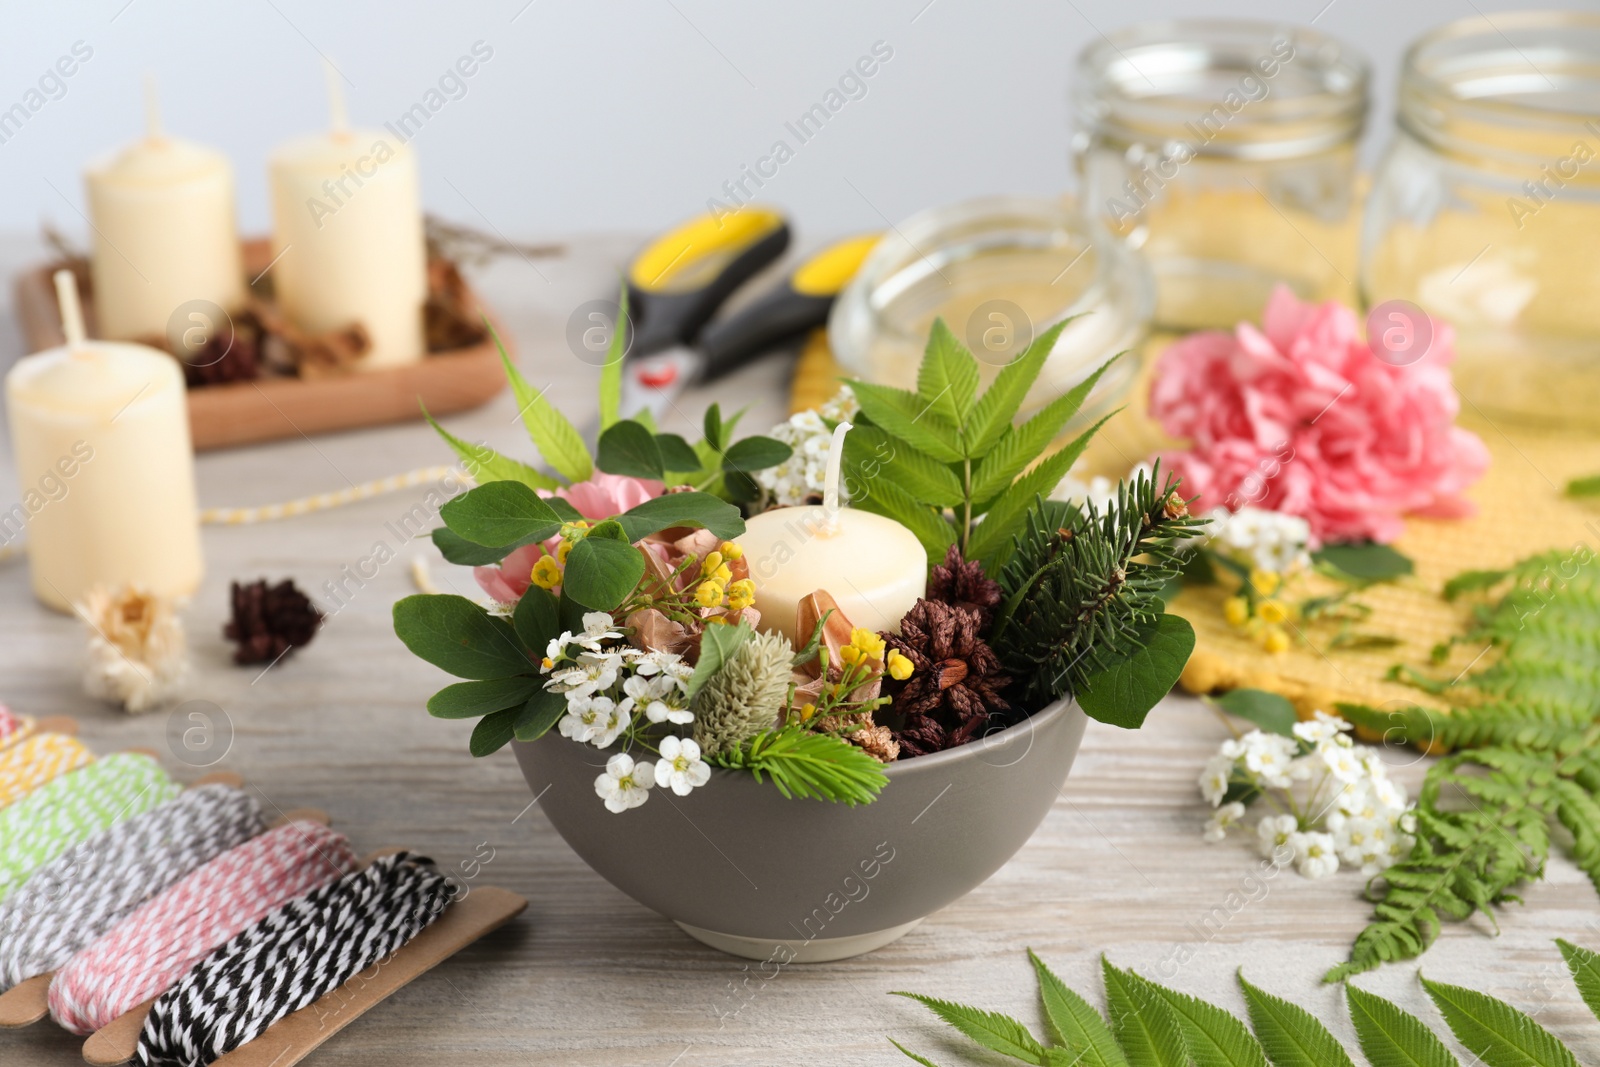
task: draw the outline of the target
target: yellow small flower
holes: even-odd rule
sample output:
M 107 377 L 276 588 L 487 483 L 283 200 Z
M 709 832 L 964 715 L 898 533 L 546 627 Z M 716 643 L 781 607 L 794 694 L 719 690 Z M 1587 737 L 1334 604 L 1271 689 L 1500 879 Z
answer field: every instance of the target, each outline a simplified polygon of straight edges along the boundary
M 1268 599 L 1261 602 L 1257 608 L 1257 613 L 1264 623 L 1275 625 L 1283 623 L 1288 618 L 1288 612 L 1282 603 L 1276 600 Z
M 749 579 L 742 579 L 731 584 L 728 588 L 728 601 L 730 609 L 737 611 L 752 605 L 754 601 L 755 589 L 753 581 Z
M 1278 573 L 1259 569 L 1252 569 L 1249 576 L 1250 583 L 1261 596 L 1270 597 L 1281 587 L 1281 578 Z
M 848 645 L 841 648 L 839 654 L 840 660 L 847 665 L 854 665 L 861 659 L 862 655 L 860 649 L 853 645 Z
M 883 658 L 885 647 L 884 639 L 873 631 L 860 627 L 852 629 L 851 638 L 851 647 L 858 649 L 865 658 L 879 660 Z
M 1265 651 L 1275 654 L 1286 652 L 1290 646 L 1289 636 L 1284 630 L 1275 626 L 1264 629 L 1262 637 L 1262 644 Z
M 712 551 L 705 558 L 702 564 L 702 573 L 708 575 L 714 575 L 723 562 L 723 555 L 717 551 Z
M 887 655 L 886 666 L 887 673 L 895 680 L 903 681 L 910 677 L 914 670 L 914 663 L 896 649 L 890 649 Z
M 800 710 L 800 716 L 802 721 L 808 721 L 816 715 L 816 706 L 812 703 L 805 703 Z
M 695 596 L 696 601 L 700 606 L 708 608 L 719 606 L 723 602 L 724 592 L 724 586 L 713 580 L 703 581 L 697 588 Z
M 1223 613 L 1226 620 L 1232 626 L 1241 627 L 1248 621 L 1250 612 L 1248 603 L 1243 597 L 1235 596 L 1227 599 L 1223 606 Z
M 720 552 L 726 560 L 737 561 L 743 558 L 744 553 L 742 547 L 736 543 L 731 541 L 725 541 L 719 547 Z
M 722 564 L 714 568 L 710 573 L 710 579 L 726 587 L 732 580 L 731 570 L 727 565 Z M 706 573 L 703 569 L 702 574 Z
M 533 567 L 531 575 L 531 581 L 543 589 L 549 590 L 562 582 L 562 571 L 556 560 L 547 554 L 540 557 Z
M 563 541 L 558 547 L 556 555 L 557 561 L 564 566 L 574 543 L 570 541 Z
M 584 520 L 579 520 L 562 524 L 558 535 L 565 541 L 569 542 L 582 539 L 587 536 L 587 532 L 590 528 L 590 523 Z
M 728 625 L 730 620 L 724 615 L 716 615 L 708 617 L 704 620 L 707 625 Z

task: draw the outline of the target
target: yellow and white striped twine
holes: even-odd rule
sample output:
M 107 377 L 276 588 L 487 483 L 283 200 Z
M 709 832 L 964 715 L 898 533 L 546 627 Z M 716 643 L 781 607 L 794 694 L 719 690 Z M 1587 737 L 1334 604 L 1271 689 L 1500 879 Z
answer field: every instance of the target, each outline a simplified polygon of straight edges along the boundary
M 340 490 L 258 507 L 208 508 L 200 512 L 199 520 L 202 525 L 246 525 L 299 516 L 330 509 L 419 485 L 440 481 L 451 475 L 465 482 L 471 478 L 458 466 L 436 465 L 366 482 Z M 26 552 L 25 542 L 0 545 L 0 563 Z
M 15 802 L 59 776 L 76 770 L 92 761 L 94 755 L 72 736 L 58 733 L 38 733 L 0 751 L 0 809 Z

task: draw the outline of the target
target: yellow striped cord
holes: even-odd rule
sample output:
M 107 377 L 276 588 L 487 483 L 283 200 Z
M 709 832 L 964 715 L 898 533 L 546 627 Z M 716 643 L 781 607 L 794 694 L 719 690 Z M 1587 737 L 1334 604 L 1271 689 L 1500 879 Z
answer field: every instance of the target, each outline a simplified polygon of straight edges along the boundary
M 92 761 L 93 756 L 81 743 L 69 735 L 53 733 L 39 733 L 0 751 L 0 807 L 5 807 L 59 776 L 76 770 Z
M 300 498 L 283 503 L 249 508 L 209 508 L 201 510 L 200 521 L 203 525 L 244 525 L 310 514 L 422 484 L 433 483 L 452 475 L 465 478 L 458 467 L 439 465 L 410 471 L 403 474 L 367 482 L 341 490 Z

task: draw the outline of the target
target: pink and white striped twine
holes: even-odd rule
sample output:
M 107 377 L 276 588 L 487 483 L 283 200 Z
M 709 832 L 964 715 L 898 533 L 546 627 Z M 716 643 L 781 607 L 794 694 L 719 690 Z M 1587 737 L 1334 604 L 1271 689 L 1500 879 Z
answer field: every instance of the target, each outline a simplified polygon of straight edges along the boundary
M 48 999 L 51 1015 L 64 1028 L 77 1034 L 90 1034 L 137 1005 L 165 991 L 212 950 L 281 905 L 353 870 L 357 860 L 348 838 L 316 822 L 290 822 L 229 851 L 191 873 L 128 916 L 71 959 L 51 980 Z

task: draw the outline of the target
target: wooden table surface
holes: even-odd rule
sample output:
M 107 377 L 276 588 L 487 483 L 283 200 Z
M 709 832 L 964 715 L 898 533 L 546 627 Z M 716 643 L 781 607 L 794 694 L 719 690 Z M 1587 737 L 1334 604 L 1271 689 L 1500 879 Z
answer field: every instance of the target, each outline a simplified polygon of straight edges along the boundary
M 1337 988 L 1320 985 L 1320 974 L 1341 958 L 1368 915 L 1359 873 L 1310 882 L 1289 871 L 1267 881 L 1245 836 L 1209 846 L 1199 836 L 1207 813 L 1194 779 L 1226 732 L 1196 700 L 1171 696 L 1136 734 L 1092 723 L 1065 791 L 1029 844 L 991 880 L 896 943 L 863 958 L 825 965 L 791 965 L 772 978 L 695 942 L 594 875 L 560 839 L 532 801 L 509 750 L 475 761 L 465 751 L 470 724 L 430 719 L 422 704 L 445 678 L 406 652 L 390 631 L 390 604 L 413 591 L 410 560 L 429 557 L 439 587 L 476 596 L 470 573 L 435 559 L 427 542 L 402 543 L 393 524 L 424 497 L 422 487 L 277 524 L 205 529 L 206 581 L 185 616 L 195 670 L 188 697 L 215 705 L 233 738 L 220 767 L 238 771 L 270 808 L 324 807 L 361 850 L 399 843 L 423 850 L 448 870 L 482 862 L 475 883 L 509 887 L 531 901 L 521 918 L 412 983 L 328 1042 L 312 1061 L 327 1067 L 349 1064 L 781 1065 L 884 1065 L 908 1062 L 886 1042 L 889 1035 L 945 1064 L 966 1062 L 926 1011 L 887 992 L 912 990 L 1040 1018 L 1024 949 L 1030 946 L 1099 1004 L 1098 954 L 1243 1013 L 1233 971 L 1312 1009 L 1354 1047 Z M 1483 919 L 1451 926 L 1423 962 L 1427 975 L 1504 995 L 1554 1029 L 1585 1059 L 1600 1058 L 1600 1026 L 1585 1013 L 1550 941 L 1557 935 L 1600 948 L 1595 892 L 1569 862 L 1552 858 L 1547 879 L 1501 915 L 1499 937 Z M 78 677 L 84 641 L 78 624 L 35 603 L 22 559 L 0 565 L 0 699 L 28 715 L 72 714 L 97 752 L 139 745 L 167 754 L 183 720 L 165 712 L 133 717 L 84 697 Z M 592 414 L 596 369 L 573 357 L 565 342 L 567 318 L 582 302 L 606 295 L 633 240 L 585 239 L 563 259 L 501 261 L 476 279 L 516 336 L 525 374 L 579 424 Z M 204 455 L 197 469 L 203 506 L 266 504 L 449 460 L 441 443 L 422 425 L 407 425 Z M 230 579 L 291 577 L 331 610 L 324 583 L 340 582 L 345 572 L 367 571 L 310 646 L 269 669 L 233 667 L 221 631 Z M 0 1035 L 0 1063 L 78 1063 L 79 1040 L 47 1023 Z M 746 428 L 760 430 L 784 413 L 784 365 L 772 359 L 739 375 L 724 392 L 752 405 Z M 514 452 L 527 446 L 510 397 L 448 422 L 455 433 Z M 1359 981 L 1443 1027 L 1419 989 L 1414 964 L 1397 964 Z M 0 264 L 8 276 L 40 255 L 33 240 L 0 241 Z M 0 329 L 0 367 L 20 352 L 20 339 L 12 328 Z M 18 499 L 9 457 L 0 467 L 0 504 Z M 1424 768 L 1403 752 L 1398 773 L 1413 789 Z M 705 399 L 692 395 L 681 406 L 697 419 Z M 174 756 L 165 763 L 183 778 L 198 776 Z M 363 561 L 393 554 L 377 571 Z

